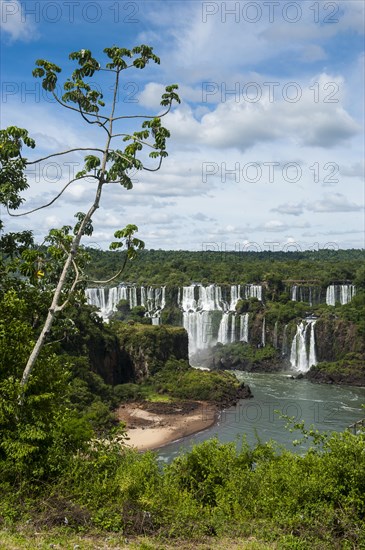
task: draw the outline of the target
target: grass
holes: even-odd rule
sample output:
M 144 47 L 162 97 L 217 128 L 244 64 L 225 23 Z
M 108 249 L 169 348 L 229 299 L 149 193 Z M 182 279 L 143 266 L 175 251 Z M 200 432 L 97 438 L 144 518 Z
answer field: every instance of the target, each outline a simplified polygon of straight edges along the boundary
M 91 533 L 77 534 L 64 528 L 43 532 L 35 531 L 28 527 L 21 532 L 14 533 L 5 529 L 0 530 L 0 550 L 33 550 L 54 548 L 60 550 L 150 550 L 206 550 L 210 550 L 214 548 L 228 550 L 260 550 L 279 549 L 279 545 L 265 543 L 258 541 L 252 537 L 246 540 L 223 539 L 209 538 L 200 541 L 188 540 L 165 541 L 149 537 L 127 538 L 121 534 L 102 534 L 97 532 Z

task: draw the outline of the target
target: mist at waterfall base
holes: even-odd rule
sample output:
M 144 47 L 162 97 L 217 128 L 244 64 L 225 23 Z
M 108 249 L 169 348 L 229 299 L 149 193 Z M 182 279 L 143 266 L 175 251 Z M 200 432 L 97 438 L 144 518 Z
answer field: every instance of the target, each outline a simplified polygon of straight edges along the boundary
M 314 384 L 307 380 L 293 380 L 285 373 L 251 373 L 235 371 L 238 378 L 250 386 L 254 398 L 241 400 L 236 405 L 221 412 L 217 423 L 209 429 L 161 448 L 157 451 L 161 461 L 168 462 L 182 452 L 189 450 L 193 445 L 215 436 L 222 442 L 236 441 L 239 446 L 243 436 L 252 447 L 259 441 L 266 442 L 272 439 L 289 450 L 300 453 L 311 445 L 310 440 L 295 447 L 292 442 L 301 438 L 301 432 L 290 433 L 285 427 L 286 421 L 280 418 L 276 410 L 299 421 L 303 420 L 307 429 L 312 425 L 321 432 L 342 431 L 356 421 L 364 417 L 364 410 L 360 407 L 365 400 L 365 388 L 318 384 Z

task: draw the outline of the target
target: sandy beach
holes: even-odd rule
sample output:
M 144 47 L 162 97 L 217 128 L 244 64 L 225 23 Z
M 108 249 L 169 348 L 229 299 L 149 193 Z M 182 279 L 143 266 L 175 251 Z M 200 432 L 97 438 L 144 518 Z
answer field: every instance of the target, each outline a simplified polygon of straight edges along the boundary
M 205 402 L 189 401 L 171 403 L 163 402 L 153 403 L 147 402 L 129 403 L 121 405 L 117 411 L 117 419 L 126 423 L 128 438 L 127 444 L 141 451 L 158 448 L 171 442 L 206 429 L 215 423 L 217 416 L 217 407 L 213 404 Z

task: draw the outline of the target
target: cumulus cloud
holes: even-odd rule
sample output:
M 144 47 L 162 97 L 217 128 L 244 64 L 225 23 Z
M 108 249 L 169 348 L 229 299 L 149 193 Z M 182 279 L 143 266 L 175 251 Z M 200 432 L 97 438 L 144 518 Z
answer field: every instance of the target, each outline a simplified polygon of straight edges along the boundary
M 318 213 L 327 212 L 350 212 L 361 211 L 363 208 L 363 206 L 357 204 L 349 201 L 343 194 L 337 193 L 330 194 L 325 194 L 324 199 L 306 203 L 306 209 L 310 211 Z
M 301 83 L 297 82 L 278 84 L 275 94 L 283 96 L 277 101 L 273 100 L 269 87 L 263 89 L 258 83 L 254 85 L 258 99 L 254 101 L 249 96 L 240 94 L 235 97 L 227 96 L 227 100 L 219 104 L 208 113 L 202 116 L 200 121 L 196 120 L 192 108 L 186 105 L 174 111 L 169 117 L 169 124 L 174 137 L 180 143 L 192 143 L 225 149 L 234 148 L 244 151 L 260 142 L 284 140 L 303 146 L 312 146 L 324 148 L 330 148 L 340 144 L 359 133 L 360 127 L 341 105 L 341 91 L 343 87 L 343 79 L 323 74 L 317 77 L 318 89 L 323 94 L 319 100 L 315 94 L 311 81 Z
M 212 222 L 217 221 L 213 218 L 209 217 L 204 214 L 200 212 L 194 213 L 196 214 L 191 215 L 191 218 L 197 221 L 206 222 Z
M 304 62 L 311 63 L 317 61 L 323 60 L 327 58 L 327 54 L 326 53 L 322 47 L 316 44 L 311 44 L 309 45 L 304 47 L 300 59 Z
M 280 205 L 276 208 L 271 209 L 271 211 L 280 213 L 281 214 L 287 214 L 297 216 L 302 214 L 304 210 L 304 208 L 303 204 L 287 203 L 285 204 Z
M 362 162 L 358 162 L 350 165 L 345 166 L 341 165 L 340 170 L 341 175 L 358 178 L 364 178 L 365 170 L 365 164 Z
M 306 222 L 294 224 L 288 224 L 280 220 L 274 219 L 275 220 L 270 220 L 262 224 L 255 227 L 254 230 L 260 232 L 282 232 L 294 229 L 295 228 L 306 228 L 310 227 L 310 223 Z
M 343 194 L 337 193 L 326 193 L 322 199 L 314 201 L 303 201 L 299 203 L 284 203 L 270 210 L 276 212 L 283 214 L 293 215 L 297 216 L 302 214 L 306 210 L 310 212 L 321 213 L 325 213 L 354 212 L 363 210 L 363 206 L 349 201 Z
M 38 33 L 34 24 L 29 17 L 25 15 L 21 2 L 18 0 L 0 0 L 0 12 L 1 10 L 0 27 L 1 31 L 13 42 L 18 40 L 27 42 L 37 38 Z

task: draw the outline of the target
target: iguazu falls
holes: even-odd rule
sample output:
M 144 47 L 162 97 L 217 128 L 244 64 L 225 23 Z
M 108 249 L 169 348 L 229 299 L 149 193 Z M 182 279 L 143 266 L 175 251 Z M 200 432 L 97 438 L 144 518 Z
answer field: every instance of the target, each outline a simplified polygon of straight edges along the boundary
M 213 284 L 207 286 L 197 284 L 175 288 L 166 288 L 166 286 L 140 286 L 124 284 L 108 288 L 102 287 L 86 288 L 87 303 L 95 307 L 104 320 L 108 320 L 117 311 L 117 307 L 121 300 L 127 303 L 130 309 L 140 306 L 145 310 L 145 317 L 150 318 L 153 325 L 160 325 L 161 315 L 165 308 L 177 308 L 181 313 L 181 325 L 187 330 L 189 343 L 189 357 L 193 363 L 199 359 L 199 354 L 204 350 L 211 348 L 218 343 L 225 344 L 237 342 L 250 343 L 250 313 L 237 313 L 236 306 L 240 300 L 249 300 L 253 298 L 262 303 L 265 299 L 265 288 L 260 284 L 233 285 L 225 286 Z M 278 335 L 278 322 L 272 328 L 266 323 L 264 314 L 261 319 L 261 339 L 255 344 L 260 347 L 265 347 L 267 341 L 280 350 L 283 360 L 297 372 L 307 372 L 311 366 L 317 364 L 316 353 L 316 337 L 315 332 L 316 318 L 306 317 L 297 324 L 296 332 L 291 341 L 287 340 L 287 324 L 281 325 L 282 333 Z M 323 304 L 334 306 L 338 303 L 342 305 L 349 303 L 356 294 L 356 287 L 352 284 L 331 284 L 325 290 L 318 286 L 292 285 L 288 290 L 292 301 L 308 302 L 309 306 Z

